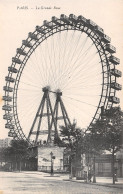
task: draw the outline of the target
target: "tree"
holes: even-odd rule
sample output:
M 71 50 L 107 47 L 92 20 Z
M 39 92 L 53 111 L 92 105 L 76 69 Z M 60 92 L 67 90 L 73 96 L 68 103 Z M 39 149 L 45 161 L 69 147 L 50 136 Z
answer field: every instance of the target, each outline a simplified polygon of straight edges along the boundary
M 100 123 L 96 122 L 95 123 L 91 125 L 91 129 L 90 127 L 88 133 L 86 130 L 86 133 L 84 137 L 84 153 L 85 151 L 87 158 L 86 156 L 87 160 L 88 170 L 89 172 L 90 158 L 93 158 L 93 182 L 96 183 L 95 165 L 95 156 L 101 154 L 101 153 L 103 149 L 103 145 L 101 133 L 98 130 L 98 124 Z
M 29 153 L 28 148 L 29 146 L 27 141 L 23 140 L 12 140 L 11 143 L 11 148 L 10 146 L 7 150 L 9 157 L 10 157 L 13 164 L 13 166 L 17 171 L 17 163 L 19 163 L 19 169 L 21 172 L 21 164 L 22 160 L 23 160 L 28 157 Z
M 69 149 L 70 159 L 70 165 L 71 177 L 72 175 L 72 163 L 75 159 L 75 164 L 77 161 L 78 156 L 82 155 L 81 154 L 82 148 L 81 150 L 82 146 L 82 145 L 84 134 L 81 129 L 76 127 L 76 124 L 71 124 L 73 125 L 68 125 L 67 127 L 63 126 L 60 126 L 60 130 L 62 138 L 63 145 L 68 149 Z
M 100 121 L 98 121 L 98 130 L 100 133 L 102 137 L 103 141 L 103 146 L 104 148 L 112 153 L 112 170 L 113 184 L 115 184 L 115 170 L 114 166 L 115 162 L 115 153 L 121 149 L 123 142 L 123 113 L 120 108 L 121 107 L 113 107 L 108 110 L 104 112 Z
M 60 126 L 60 128 L 61 136 L 64 137 L 62 140 L 67 147 L 68 145 L 71 149 L 75 148 L 75 146 L 79 140 L 82 136 L 83 133 L 81 129 L 76 127 L 76 124 L 71 124 L 73 125 L 68 125 L 67 128 L 63 126 Z

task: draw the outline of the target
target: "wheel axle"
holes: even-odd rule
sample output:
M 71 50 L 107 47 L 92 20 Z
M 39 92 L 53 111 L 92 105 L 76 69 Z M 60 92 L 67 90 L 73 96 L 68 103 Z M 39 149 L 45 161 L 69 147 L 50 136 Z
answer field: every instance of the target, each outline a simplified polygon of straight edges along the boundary
M 50 86 L 47 86 L 43 88 L 42 89 L 43 92 L 48 92 L 48 91 L 52 93 L 54 93 L 60 96 L 62 96 L 62 91 L 61 93 L 60 89 L 55 90 L 57 91 L 52 91 L 50 90 Z

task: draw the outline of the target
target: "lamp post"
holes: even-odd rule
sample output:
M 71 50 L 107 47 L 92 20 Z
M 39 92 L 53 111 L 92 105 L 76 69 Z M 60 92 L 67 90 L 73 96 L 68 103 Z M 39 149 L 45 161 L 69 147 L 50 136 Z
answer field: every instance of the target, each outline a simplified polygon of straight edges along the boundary
M 93 167 L 93 183 L 96 183 L 96 178 L 95 165 L 95 152 L 94 154 Z
M 51 154 L 51 175 L 53 175 L 54 174 L 53 169 L 53 161 L 55 158 L 55 157 L 51 151 L 50 156 Z

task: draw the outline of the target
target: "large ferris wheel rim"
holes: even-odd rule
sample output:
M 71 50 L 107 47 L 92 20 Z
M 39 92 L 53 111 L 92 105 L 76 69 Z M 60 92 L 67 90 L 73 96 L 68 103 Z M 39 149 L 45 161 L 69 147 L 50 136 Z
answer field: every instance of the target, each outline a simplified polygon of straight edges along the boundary
M 92 33 L 90 32 L 89 34 L 86 29 L 85 31 L 83 30 L 85 29 L 80 29 L 76 28 L 76 26 L 71 26 L 75 28 L 67 29 L 69 28 L 65 29 L 62 29 L 64 30 L 58 29 L 60 30 L 53 33 L 49 34 L 49 36 L 44 39 L 43 40 L 43 41 L 39 42 L 37 46 L 35 48 L 34 50 L 33 48 L 32 51 L 27 59 L 28 60 L 35 49 L 42 43 L 45 39 L 58 32 L 60 32 L 66 30 L 78 30 L 82 32 L 85 32 L 89 35 L 87 36 L 90 37 L 92 39 L 93 43 L 95 43 L 93 39 L 93 35 L 92 38 L 90 34 Z M 96 112 L 93 119 L 94 120 L 96 114 L 100 106 L 99 106 L 101 102 L 101 99 L 100 100 L 100 101 Z M 96 36 L 96 39 L 95 40 L 99 38 L 99 36 L 97 36 L 97 34 L 94 34 L 94 36 Z M 96 47 L 99 53 L 98 45 L 96 45 Z M 68 27 L 68 24 L 65 24 L 63 25 Z M 57 24 L 54 28 L 55 30 L 57 28 Z M 19 83 L 20 82 L 17 82 L 17 88 Z M 101 98 L 102 98 L 103 95 L 101 93 Z M 24 68 L 24 67 L 26 63 L 25 63 L 23 67 Z M 101 43 L 99 39 L 100 45 Z M 22 69 L 21 74 L 23 70 L 23 69 Z M 104 84 L 103 82 L 102 87 Z M 53 30 L 49 31 L 52 32 L 52 31 Z M 49 32 L 48 30 L 47 34 Z M 41 36 L 40 40 L 42 38 Z M 102 92 L 103 94 L 103 89 Z M 100 57 L 101 59 L 101 56 Z M 103 68 L 103 65 L 102 66 Z M 104 77 L 104 74 L 103 75 Z M 21 75 L 20 76 L 21 78 Z
M 41 35 L 39 39 L 35 40 L 33 45 L 26 54 L 21 64 L 18 72 L 16 77 L 13 94 L 13 111 L 16 127 L 17 127 L 16 132 L 20 137 L 25 138 L 26 138 L 22 129 L 21 128 L 20 122 L 18 117 L 17 108 L 17 92 L 20 78 L 23 70 L 27 62 L 31 55 L 40 44 L 49 37 L 56 33 L 67 30 L 77 30 L 83 32 L 85 32 L 88 36 L 93 42 L 97 49 L 101 60 L 102 70 L 103 80 L 102 87 L 102 91 L 99 103 L 95 114 L 91 122 L 92 123 L 95 119 L 101 104 L 105 105 L 108 94 L 108 89 L 110 95 L 110 86 L 109 88 L 110 80 L 110 76 L 108 75 L 106 80 L 109 80 L 105 83 L 105 78 L 106 73 L 104 70 L 104 66 L 105 64 L 107 68 L 107 72 L 110 71 L 110 66 L 108 63 L 108 59 L 104 46 L 105 44 L 101 39 L 100 35 L 96 33 L 95 32 L 94 30 L 89 28 L 88 26 L 83 23 L 80 22 L 75 25 L 74 21 L 70 23 L 62 23 L 62 25 L 60 26 L 57 24 L 54 25 L 52 29 L 49 28 L 43 25 L 39 28 L 44 28 L 44 31 L 48 31 L 46 33 L 42 35 L 40 32 L 38 34 L 36 30 L 31 34 L 36 35 Z M 103 102 L 102 102 L 104 87 L 105 84 L 106 86 L 106 92 L 105 101 Z M 19 59 L 21 55 L 22 54 L 17 53 L 15 57 L 15 58 Z M 24 45 L 23 44 L 20 48 L 24 51 L 25 48 L 28 48 Z M 27 41 L 30 43 L 31 43 L 32 39 L 31 40 L 29 36 L 26 40 Z M 11 67 L 16 67 L 16 63 L 12 63 Z M 103 55 L 106 61 L 104 63 L 102 56 Z M 107 108 L 109 101 L 108 101 L 105 108 Z M 13 74 L 9 72 L 8 76 Z M 9 85 L 11 83 L 6 83 L 6 85 Z M 61 22 L 61 19 L 58 19 L 59 22 Z M 114 97 L 115 95 L 115 89 L 114 91 Z M 52 21 L 48 23 L 53 23 Z M 61 29 L 61 27 L 64 28 L 65 29 Z M 100 51 L 101 48 L 102 49 L 101 52 Z M 87 31 L 90 30 L 90 32 Z M 49 34 L 48 35 L 48 36 L 45 35 Z M 113 104 L 111 103 L 110 103 L 111 105 Z M 104 65 L 102 64 L 105 63 Z M 43 38 L 44 36 L 44 40 Z M 96 44 L 97 42 L 97 46 Z

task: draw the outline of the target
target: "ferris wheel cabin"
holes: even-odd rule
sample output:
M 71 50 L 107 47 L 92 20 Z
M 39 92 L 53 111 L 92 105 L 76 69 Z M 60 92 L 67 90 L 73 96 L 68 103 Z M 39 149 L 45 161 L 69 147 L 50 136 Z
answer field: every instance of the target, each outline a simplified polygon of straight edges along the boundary
M 69 16 L 69 20 L 70 20 L 75 23 L 78 21 L 78 17 L 73 14 L 70 14 Z
M 5 91 L 9 92 L 13 92 L 13 88 L 12 88 L 8 86 L 4 86 L 3 89 Z
M 97 25 L 96 27 L 95 25 L 95 30 L 99 35 L 103 36 L 104 34 L 104 30 L 100 27 Z
M 8 120 L 12 120 L 13 118 L 13 114 L 5 114 L 4 116 L 3 114 L 3 119 Z
M 11 77 L 7 76 L 5 77 L 5 81 L 6 81 L 14 83 L 15 81 L 15 79 Z
M 32 47 L 32 44 L 27 40 L 23 40 L 22 43 L 22 45 L 24 45 L 30 48 Z
M 53 29 L 53 27 L 52 23 L 51 23 L 46 20 L 45 19 L 43 23 L 45 27 L 46 26 L 48 28 Z
M 81 15 L 79 16 L 78 17 L 78 21 L 84 23 L 88 22 L 87 21 L 87 19 Z
M 122 76 L 122 72 L 116 69 L 112 69 L 110 70 L 111 74 L 112 75 L 113 75 L 117 77 L 121 77 Z
M 2 110 L 11 111 L 12 110 L 12 106 L 10 105 L 3 105 L 2 108 Z
M 28 37 L 34 40 L 38 40 L 37 35 L 34 34 L 30 32 L 28 33 Z
M 36 31 L 42 34 L 45 34 L 44 29 L 39 26 L 36 26 Z
M 120 64 L 120 59 L 114 56 L 110 56 L 109 61 L 115 64 L 116 65 Z
M 16 137 L 17 136 L 16 133 L 10 130 L 8 133 L 8 136 L 11 137 Z
M 115 82 L 111 83 L 111 88 L 118 90 L 121 90 L 122 89 L 122 85 Z
M 10 124 L 6 123 L 8 124 L 5 124 L 5 128 L 14 129 L 14 125 Z
M 21 48 L 17 48 L 16 52 L 21 55 L 24 55 L 24 57 L 27 53 L 22 49 Z
M 114 96 L 110 96 L 109 99 L 109 101 L 113 103 L 118 104 L 120 103 L 120 99 L 119 98 Z
M 53 16 L 52 18 L 52 22 L 56 24 L 57 25 L 61 25 L 60 21 L 57 17 Z
M 12 59 L 12 63 L 13 62 L 20 64 L 23 62 L 19 59 L 15 57 L 13 57 Z
M 8 66 L 8 71 L 13 73 L 17 73 L 19 71 L 15 68 L 10 66 L 9 68 Z
M 5 101 L 11 102 L 12 101 L 12 97 L 10 96 L 4 96 L 1 98 Z
M 69 24 L 70 23 L 69 19 L 70 18 L 65 15 L 65 14 L 61 14 L 60 18 L 62 22 L 63 21 L 65 23 Z
M 110 44 L 107 44 L 105 49 L 107 49 L 105 50 L 111 53 L 116 53 L 116 48 Z
M 89 27 L 93 29 L 96 25 L 97 27 L 96 23 L 89 19 L 88 18 L 87 23 L 89 26 Z
M 102 38 L 102 41 L 106 43 L 110 43 L 111 42 L 111 38 L 105 34 L 104 34 Z

